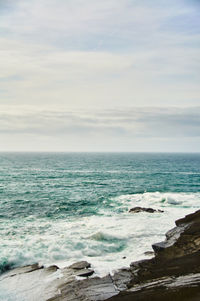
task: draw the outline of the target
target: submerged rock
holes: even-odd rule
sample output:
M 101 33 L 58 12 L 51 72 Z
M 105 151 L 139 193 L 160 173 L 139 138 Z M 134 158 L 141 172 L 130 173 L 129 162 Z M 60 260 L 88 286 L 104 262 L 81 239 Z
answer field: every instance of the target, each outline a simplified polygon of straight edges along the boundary
M 195 301 L 200 300 L 200 210 L 181 219 L 176 222 L 176 227 L 166 233 L 166 241 L 159 243 L 155 243 L 153 247 L 155 254 L 154 258 L 133 262 L 128 269 L 121 269 L 113 274 L 101 278 L 97 277 L 81 280 L 77 280 L 75 276 L 83 274 L 92 273 L 89 263 L 85 262 L 80 262 L 63 269 L 58 269 L 55 266 L 47 268 L 36 266 L 30 266 L 16 269 L 5 274 L 0 280 L 0 289 L 10 293 L 8 300 L 45 301 L 82 301 L 96 301 L 100 300 L 121 301 L 130 301 L 134 300 L 143 301 L 168 301 Z
M 158 212 L 162 213 L 165 211 L 158 209 L 158 210 L 151 208 L 137 207 L 133 207 L 135 208 L 132 208 L 128 211 L 131 213 L 133 213 L 146 212 L 151 213 Z

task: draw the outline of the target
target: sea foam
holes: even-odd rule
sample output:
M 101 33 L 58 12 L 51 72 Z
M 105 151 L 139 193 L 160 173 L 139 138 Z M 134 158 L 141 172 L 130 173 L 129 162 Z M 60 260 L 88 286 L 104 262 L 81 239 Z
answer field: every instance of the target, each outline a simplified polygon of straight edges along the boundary
M 36 262 L 40 262 L 46 265 L 55 263 L 61 266 L 65 266 L 79 260 L 85 260 L 90 261 L 97 274 L 104 275 L 123 266 L 128 266 L 134 260 L 145 258 L 145 251 L 151 250 L 151 244 L 164 239 L 164 235 L 167 230 L 174 226 L 174 221 L 179 218 L 191 212 L 196 208 L 200 208 L 200 193 L 161 193 L 157 192 L 128 195 L 122 195 L 111 200 L 115 206 L 109 209 L 103 210 L 100 215 L 77 218 L 72 217 L 65 220 L 38 219 L 33 216 L 25 219 L 19 219 L 17 221 L 10 221 L 3 230 L 4 239 L 1 239 L 1 248 L 4 247 L 1 252 L 0 262 L 2 272 L 14 265 L 17 266 Z M 150 207 L 164 210 L 164 213 L 142 213 L 132 214 L 127 211 L 134 206 Z

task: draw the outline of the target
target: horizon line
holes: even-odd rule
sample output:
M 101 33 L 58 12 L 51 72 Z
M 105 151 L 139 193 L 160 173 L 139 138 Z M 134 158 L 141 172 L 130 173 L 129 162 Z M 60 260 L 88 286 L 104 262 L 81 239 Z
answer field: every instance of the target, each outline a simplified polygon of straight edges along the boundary
M 56 151 L 38 150 L 31 151 L 29 150 L 0 150 L 0 153 L 124 153 L 131 154 L 129 153 L 137 154 L 141 153 L 146 154 L 183 154 L 200 154 L 200 151 Z

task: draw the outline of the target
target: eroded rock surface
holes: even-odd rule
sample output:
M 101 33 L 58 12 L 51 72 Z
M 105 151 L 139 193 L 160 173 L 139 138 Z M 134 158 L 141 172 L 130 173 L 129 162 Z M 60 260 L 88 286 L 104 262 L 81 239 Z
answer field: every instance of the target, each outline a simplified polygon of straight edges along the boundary
M 110 298 L 109 300 L 120 300 L 124 301 L 135 300 L 141 301 L 150 300 L 163 300 L 178 301 L 189 300 L 193 301 L 200 300 L 200 210 L 192 214 L 191 214 L 182 219 L 176 221 L 176 227 L 166 233 L 166 240 L 163 242 L 154 244 L 153 247 L 155 255 L 152 259 L 135 262 L 132 263 L 130 269 L 132 273 L 132 277 L 131 281 L 128 285 L 128 289 L 121 292 L 115 297 Z
M 176 222 L 176 227 L 167 232 L 165 241 L 160 243 L 156 243 L 152 246 L 155 254 L 154 258 L 133 262 L 128 269 L 121 269 L 113 275 L 108 275 L 101 278 L 93 276 L 87 279 L 81 280 L 76 278 L 77 273 L 87 272 L 91 272 L 90 264 L 86 262 L 79 262 L 63 269 L 53 266 L 46 268 L 36 265 L 19 268 L 6 273 L 0 278 L 0 290 L 4 289 L 9 295 L 9 299 L 2 299 L 0 300 L 19 301 L 65 301 L 96 301 L 100 300 L 121 301 L 129 301 L 133 300 L 142 301 L 160 300 L 165 301 L 183 301 L 188 300 L 195 301 L 200 300 L 200 210 L 181 219 Z

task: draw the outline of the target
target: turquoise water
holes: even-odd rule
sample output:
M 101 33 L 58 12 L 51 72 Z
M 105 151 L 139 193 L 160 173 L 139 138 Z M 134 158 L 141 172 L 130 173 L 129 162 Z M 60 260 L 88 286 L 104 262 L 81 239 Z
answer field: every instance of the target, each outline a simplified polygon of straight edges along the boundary
M 61 265 L 65 265 L 80 259 L 88 259 L 100 274 L 129 264 L 132 260 L 144 257 L 144 251 L 151 250 L 151 243 L 162 240 L 166 231 L 172 226 L 175 219 L 200 208 L 200 154 L 167 154 L 101 153 L 0 153 L 0 268 L 2 272 L 10 267 L 39 261 L 44 264 L 56 263 Z M 166 212 L 162 214 L 151 214 L 143 213 L 136 215 L 128 214 L 128 209 L 136 205 L 161 208 Z

